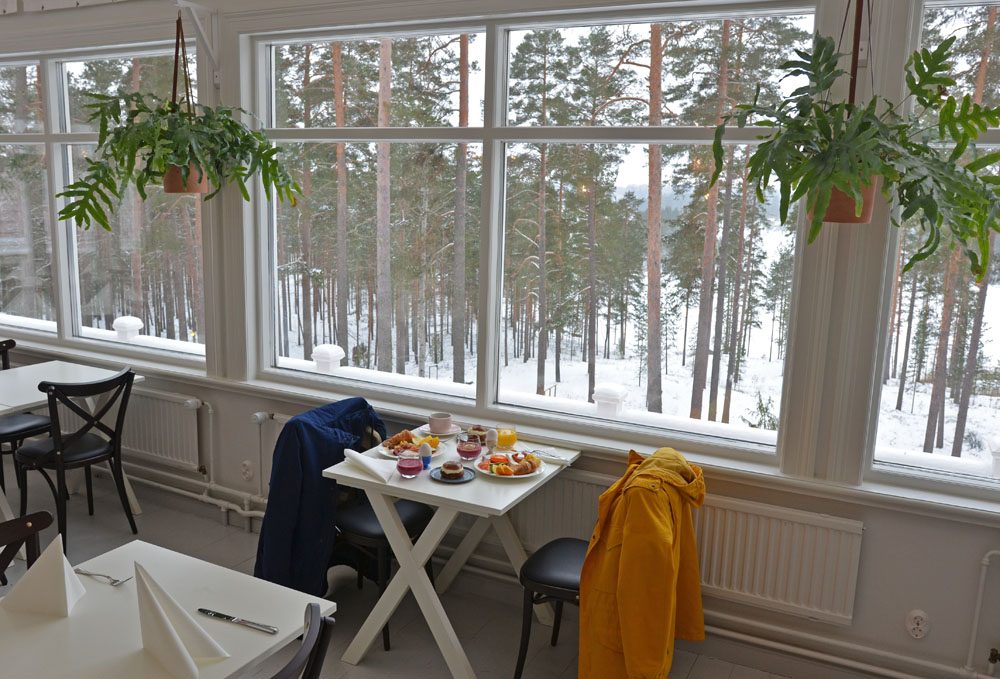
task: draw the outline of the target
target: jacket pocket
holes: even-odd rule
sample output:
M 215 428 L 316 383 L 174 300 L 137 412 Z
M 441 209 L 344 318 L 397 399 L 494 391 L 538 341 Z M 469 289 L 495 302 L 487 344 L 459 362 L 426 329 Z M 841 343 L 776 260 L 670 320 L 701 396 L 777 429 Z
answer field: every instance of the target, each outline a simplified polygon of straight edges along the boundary
M 591 622 L 594 626 L 594 639 L 603 646 L 616 652 L 622 652 L 623 648 L 617 598 L 616 592 L 607 590 L 601 586 L 597 586 L 591 595 L 594 615 Z

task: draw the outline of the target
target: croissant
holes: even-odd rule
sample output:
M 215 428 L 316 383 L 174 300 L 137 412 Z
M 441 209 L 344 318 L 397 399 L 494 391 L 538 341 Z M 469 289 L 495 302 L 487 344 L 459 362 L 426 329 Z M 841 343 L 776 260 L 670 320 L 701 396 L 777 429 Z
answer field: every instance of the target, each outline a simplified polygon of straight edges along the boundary
M 410 431 L 404 429 L 384 443 L 385 447 L 389 448 L 393 448 L 404 441 L 407 442 L 411 441 L 413 437 Z
M 538 467 L 530 459 L 524 459 L 512 468 L 514 475 L 523 475 L 533 473 Z

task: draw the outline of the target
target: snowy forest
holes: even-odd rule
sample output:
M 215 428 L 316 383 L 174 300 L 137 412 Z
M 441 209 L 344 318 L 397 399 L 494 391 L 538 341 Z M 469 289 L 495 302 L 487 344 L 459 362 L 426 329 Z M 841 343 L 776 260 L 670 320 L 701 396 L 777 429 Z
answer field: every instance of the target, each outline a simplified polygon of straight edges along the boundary
M 762 204 L 745 181 L 749 146 L 729 144 L 720 181 L 711 187 L 711 132 L 698 144 L 595 143 L 517 138 L 517 130 L 542 127 L 714 126 L 759 86 L 771 101 L 797 85 L 777 78 L 779 64 L 811 41 L 811 16 L 754 16 L 729 19 L 510 31 L 505 109 L 513 140 L 503 146 L 502 286 L 497 320 L 500 402 L 582 413 L 601 386 L 613 384 L 625 392 L 625 419 L 772 442 L 778 423 L 793 271 L 794 228 L 779 223 L 771 196 Z M 308 360 L 319 344 L 341 345 L 346 367 L 423 378 L 429 391 L 444 382 L 472 385 L 476 379 L 483 235 L 484 36 L 480 33 L 271 45 L 270 108 L 263 117 L 304 193 L 297 206 L 273 205 L 271 292 L 277 357 Z M 926 453 L 967 459 L 969 473 L 989 474 L 989 446 L 1000 431 L 1000 295 L 987 295 L 999 276 L 995 262 L 983 286 L 971 279 L 960 257 L 947 247 L 905 274 L 901 266 L 920 244 L 920 231 L 904 226 L 895 267 L 875 458 L 921 465 Z M 197 199 L 152 193 L 148 201 L 124 200 L 113 231 L 76 232 L 81 320 L 85 327 L 108 329 L 116 316 L 131 314 L 143 319 L 145 335 L 204 342 L 200 204 Z M 0 319 L 54 319 L 44 145 L 0 144 Z M 982 104 L 1000 105 L 1000 49 L 995 5 L 928 9 L 923 34 L 928 45 L 954 34 L 959 85 Z M 63 63 L 71 132 L 86 131 L 82 92 L 130 88 L 169 93 L 169 55 Z M 0 132 L 41 132 L 41 83 L 35 66 L 0 66 Z M 450 128 L 446 143 L 424 134 L 414 141 L 338 140 L 335 128 Z M 88 146 L 62 145 L 77 169 Z M 305 127 L 324 131 L 313 139 L 301 135 Z

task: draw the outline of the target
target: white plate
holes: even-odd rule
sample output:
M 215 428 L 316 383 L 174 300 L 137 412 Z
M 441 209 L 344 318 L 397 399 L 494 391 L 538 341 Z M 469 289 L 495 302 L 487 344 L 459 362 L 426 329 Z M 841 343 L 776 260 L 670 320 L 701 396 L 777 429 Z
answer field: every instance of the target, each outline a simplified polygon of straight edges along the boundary
M 483 469 L 479 467 L 479 462 L 481 462 L 484 457 L 488 457 L 489 453 L 477 459 L 473 465 L 476 471 L 479 473 L 489 477 L 505 480 L 531 478 L 539 475 L 544 471 L 545 467 L 544 462 L 540 462 L 539 468 L 533 472 L 528 474 L 506 476 L 502 476 Z
M 452 425 L 448 432 L 442 433 L 436 433 L 432 434 L 429 427 L 429 424 L 424 424 L 414 430 L 414 433 L 418 433 L 423 436 L 430 435 L 441 437 L 447 437 L 454 436 L 463 431 L 463 428 L 457 425 L 453 424 Z
M 399 457 L 392 451 L 386 448 L 380 444 L 377 448 L 379 454 L 383 457 L 395 460 Z M 439 455 L 442 451 L 442 447 L 439 445 L 438 449 L 433 449 L 431 457 L 433 458 Z

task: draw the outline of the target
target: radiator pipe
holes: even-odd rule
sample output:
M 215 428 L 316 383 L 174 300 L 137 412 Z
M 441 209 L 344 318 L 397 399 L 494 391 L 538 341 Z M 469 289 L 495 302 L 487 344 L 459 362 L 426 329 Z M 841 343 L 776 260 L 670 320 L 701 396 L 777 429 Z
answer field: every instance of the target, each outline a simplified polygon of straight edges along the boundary
M 982 557 L 981 564 L 979 583 L 974 614 L 972 622 L 967 659 L 964 669 L 968 672 L 972 673 L 976 672 L 973 662 L 974 656 L 975 646 L 978 635 L 981 618 L 983 596 L 985 591 L 986 579 L 992 558 L 1000 554 L 1000 550 L 990 550 Z M 993 663 L 991 663 L 989 669 L 993 670 Z M 990 671 L 990 677 L 994 673 Z

